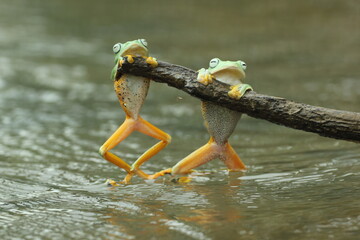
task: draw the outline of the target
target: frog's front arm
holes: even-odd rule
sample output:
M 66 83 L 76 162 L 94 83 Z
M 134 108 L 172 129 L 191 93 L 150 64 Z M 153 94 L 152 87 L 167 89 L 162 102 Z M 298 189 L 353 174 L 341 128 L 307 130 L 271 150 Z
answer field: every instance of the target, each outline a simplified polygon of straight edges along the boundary
M 229 97 L 234 99 L 239 100 L 247 91 L 251 91 L 254 89 L 248 84 L 241 83 L 241 84 L 230 86 L 230 90 L 231 89 L 228 93 Z

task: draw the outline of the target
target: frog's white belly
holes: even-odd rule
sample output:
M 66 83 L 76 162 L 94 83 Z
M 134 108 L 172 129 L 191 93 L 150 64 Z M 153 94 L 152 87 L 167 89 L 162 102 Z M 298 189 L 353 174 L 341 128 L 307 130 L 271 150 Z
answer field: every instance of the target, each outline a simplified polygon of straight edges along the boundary
M 215 142 L 221 145 L 225 144 L 233 132 L 241 116 L 241 113 L 228 109 L 212 103 L 206 102 L 202 102 L 202 111 L 203 117 L 205 121 L 205 125 L 210 135 L 214 138 Z
M 125 74 L 114 83 L 114 87 L 123 109 L 128 115 L 135 119 L 137 119 L 141 108 L 146 98 L 150 84 L 150 80 L 146 78 L 132 75 Z

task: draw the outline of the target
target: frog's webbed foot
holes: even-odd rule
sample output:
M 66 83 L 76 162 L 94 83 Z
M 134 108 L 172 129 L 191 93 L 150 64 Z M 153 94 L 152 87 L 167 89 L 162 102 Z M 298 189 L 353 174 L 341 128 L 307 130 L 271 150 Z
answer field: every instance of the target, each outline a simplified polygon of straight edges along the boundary
M 172 170 L 173 169 L 169 168 L 164 170 L 163 170 L 152 175 L 150 175 L 149 174 L 148 179 L 155 179 L 159 177 L 164 176 L 166 174 L 171 174 Z
M 163 170 L 152 175 L 150 175 L 149 174 L 148 179 L 155 179 L 159 177 L 161 177 L 167 174 L 171 175 L 172 171 L 172 168 L 168 168 L 168 169 Z M 171 182 L 178 183 L 187 183 L 191 181 L 192 180 L 192 176 L 183 176 L 181 177 L 173 178 L 172 177 Z M 195 170 L 190 170 L 189 173 L 195 172 Z
M 108 187 L 115 187 L 120 186 L 119 182 L 117 182 L 111 179 L 107 179 L 105 183 Z
M 208 84 L 213 82 L 214 77 L 210 74 L 208 70 L 204 68 L 203 68 L 199 70 L 198 73 L 197 77 L 197 81 L 205 85 L 209 85 Z
M 182 176 L 184 177 L 174 178 L 172 179 L 171 182 L 176 183 L 187 183 L 191 182 L 193 178 L 188 176 Z
M 145 57 L 145 59 L 146 63 L 147 63 L 153 67 L 154 67 L 154 68 L 158 66 L 158 62 L 157 62 L 156 58 L 152 57 Z
M 253 90 L 251 86 L 248 84 L 239 84 L 237 85 L 231 86 L 230 89 L 231 89 L 228 93 L 229 96 L 234 99 L 238 100 L 244 95 L 246 91 Z
M 107 179 L 105 183 L 108 187 L 116 187 L 124 185 L 129 184 L 131 179 L 126 179 L 126 178 L 122 181 L 116 181 L 111 179 Z

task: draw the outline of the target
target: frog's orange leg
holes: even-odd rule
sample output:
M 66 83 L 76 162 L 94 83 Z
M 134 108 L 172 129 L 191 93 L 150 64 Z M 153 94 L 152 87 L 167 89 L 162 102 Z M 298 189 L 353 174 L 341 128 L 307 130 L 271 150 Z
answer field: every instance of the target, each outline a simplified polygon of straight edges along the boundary
M 135 121 L 131 118 L 126 118 L 124 122 L 112 135 L 100 148 L 99 151 L 100 155 L 108 161 L 123 169 L 127 172 L 129 173 L 131 168 L 127 163 L 117 156 L 108 151 L 112 149 L 127 137 L 134 131 L 135 123 Z
M 149 176 L 148 178 L 151 179 L 155 179 L 159 177 L 163 176 L 166 174 L 187 174 L 192 172 L 192 169 L 197 167 L 210 161 L 216 157 L 217 156 L 216 151 L 216 147 L 218 147 L 214 143 L 212 139 L 210 139 L 210 141 L 206 144 L 193 152 L 182 160 L 177 163 L 173 168 L 169 168 L 161 171 Z
M 150 175 L 149 174 L 148 179 L 155 179 L 159 177 L 164 176 L 166 174 L 171 174 L 172 172 L 172 168 L 168 168 L 168 169 L 163 170 L 152 175 Z
M 246 169 L 245 165 L 242 161 L 238 155 L 229 143 L 226 143 L 225 145 L 225 149 L 223 154 L 220 158 L 224 161 L 225 165 L 228 167 L 229 171 L 238 171 Z
M 139 125 L 139 120 L 135 120 L 127 115 L 124 122 L 100 148 L 99 152 L 101 156 L 110 162 L 123 169 L 128 173 L 128 176 L 124 179 L 123 183 L 127 183 L 130 181 L 132 174 L 132 167 L 123 160 L 114 154 L 109 151 L 119 144 L 122 141 L 130 135 L 133 131 L 138 130 L 140 124 Z M 141 171 L 142 170 L 137 170 L 137 174 L 145 179 L 148 175 Z M 157 151 L 156 153 L 150 156 L 156 155 Z
M 147 121 L 140 117 L 137 121 L 136 130 L 142 133 L 152 137 L 160 140 L 160 141 L 149 149 L 134 162 L 131 168 L 131 172 L 127 175 L 124 181 L 126 182 L 130 180 L 132 175 L 135 173 L 141 177 L 146 179 L 150 179 L 150 176 L 146 174 L 139 170 L 139 167 L 145 162 L 155 155 L 168 145 L 171 141 L 171 136 L 156 127 Z
M 229 143 L 225 143 L 225 145 L 218 145 L 211 137 L 209 142 L 192 153 L 179 162 L 172 168 L 170 168 L 149 176 L 149 179 L 153 179 L 157 178 L 166 174 L 174 174 L 172 175 L 181 174 L 186 174 L 191 173 L 193 169 L 210 161 L 218 157 L 222 159 L 230 171 L 238 171 L 243 170 L 246 168 L 244 164 Z
M 214 141 L 211 137 L 208 143 L 196 150 L 192 153 L 176 164 L 172 169 L 172 174 L 187 174 L 191 172 L 191 170 L 210 161 L 219 156 L 221 149 Z

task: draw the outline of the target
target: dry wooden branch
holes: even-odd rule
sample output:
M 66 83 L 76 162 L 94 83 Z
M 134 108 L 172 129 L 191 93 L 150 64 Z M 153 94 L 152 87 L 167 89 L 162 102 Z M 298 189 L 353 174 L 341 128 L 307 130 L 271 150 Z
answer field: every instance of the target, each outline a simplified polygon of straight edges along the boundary
M 229 85 L 216 81 L 206 86 L 196 81 L 197 72 L 185 67 L 159 61 L 158 67 L 154 68 L 150 67 L 142 58 L 135 58 L 135 62 L 131 64 L 126 61 L 117 71 L 117 79 L 124 73 L 147 77 L 157 82 L 166 83 L 170 86 L 177 88 L 193 96 L 206 101 L 212 102 L 236 111 L 244 113 L 252 117 L 264 119 L 273 123 L 305 131 L 316 133 L 322 136 L 350 141 L 356 142 L 360 142 L 360 113 L 336 110 L 299 103 L 281 98 L 259 94 L 253 91 L 248 92 L 239 100 L 232 99 L 226 94 L 229 90 Z

